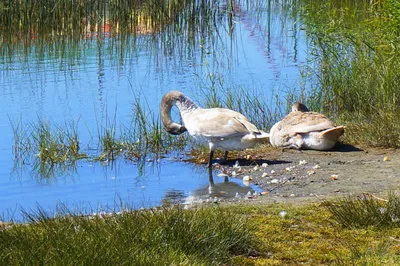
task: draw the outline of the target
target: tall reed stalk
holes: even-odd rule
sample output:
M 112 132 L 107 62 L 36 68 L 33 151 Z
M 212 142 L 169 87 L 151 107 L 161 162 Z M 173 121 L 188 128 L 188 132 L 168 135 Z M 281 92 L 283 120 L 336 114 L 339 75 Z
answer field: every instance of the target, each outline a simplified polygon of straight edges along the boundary
M 347 124 L 347 131 L 348 141 L 380 146 L 400 147 L 400 140 L 397 125 L 400 121 L 400 72 L 396 70 L 400 68 L 400 5 L 395 1 L 332 1 L 326 2 L 302 1 L 302 20 L 308 32 L 313 46 L 314 64 L 310 65 L 310 72 L 314 74 L 313 86 L 314 90 L 310 95 L 310 101 L 314 107 L 338 119 L 343 123 Z

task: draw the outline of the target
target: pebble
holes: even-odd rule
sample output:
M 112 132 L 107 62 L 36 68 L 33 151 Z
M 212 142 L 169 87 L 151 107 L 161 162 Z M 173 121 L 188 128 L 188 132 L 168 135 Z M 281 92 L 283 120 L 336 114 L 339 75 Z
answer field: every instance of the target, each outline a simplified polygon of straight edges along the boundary
M 313 169 L 317 169 L 321 168 L 317 163 L 313 168 Z
M 263 163 L 262 166 L 264 168 L 265 168 L 269 165 L 267 163 Z
M 338 175 L 334 174 L 332 176 L 331 174 L 331 179 L 334 180 L 338 180 Z
M 247 175 L 243 177 L 243 181 L 249 181 L 253 179 L 249 176 Z
M 264 172 L 261 177 L 264 178 L 268 176 L 268 174 Z
M 275 170 L 271 170 L 271 174 L 274 174 L 275 172 Z
M 282 211 L 278 214 L 283 218 L 287 215 L 287 212 L 286 211 Z
M 305 160 L 300 160 L 299 163 L 299 165 L 303 165 L 307 164 L 307 161 Z
M 276 184 L 280 181 L 277 179 L 272 179 L 270 182 L 270 183 L 275 184 Z
M 390 160 L 388 156 L 384 156 L 383 161 L 389 161 Z

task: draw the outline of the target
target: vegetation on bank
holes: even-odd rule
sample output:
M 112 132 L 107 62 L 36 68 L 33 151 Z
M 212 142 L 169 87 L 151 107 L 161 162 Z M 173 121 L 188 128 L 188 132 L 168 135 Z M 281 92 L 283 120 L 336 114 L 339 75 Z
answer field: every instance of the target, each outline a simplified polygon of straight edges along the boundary
M 400 201 L 398 196 L 391 194 L 387 200 L 367 195 L 357 198 L 351 198 L 314 204 L 297 205 L 279 204 L 258 205 L 253 204 L 211 205 L 186 209 L 179 205 L 168 205 L 158 208 L 132 211 L 127 209 L 117 213 L 99 213 L 88 216 L 73 214 L 64 209 L 58 212 L 59 217 L 51 218 L 41 210 L 34 214 L 26 214 L 27 224 L 6 223 L 0 227 L 0 262 L 5 265 L 24 265 L 39 264 L 62 265 L 66 263 L 73 265 L 111 265 L 121 264 L 138 265 L 295 265 L 301 264 L 312 265 L 398 265 L 400 261 L 400 221 L 398 212 Z
M 312 74 L 310 84 L 314 89 L 307 97 L 312 110 L 320 111 L 336 118 L 338 122 L 347 126 L 345 139 L 348 143 L 400 148 L 400 71 L 400 7 L 399 2 L 394 0 L 378 1 L 314 1 L 302 0 L 301 18 L 310 40 L 314 60 L 307 70 Z

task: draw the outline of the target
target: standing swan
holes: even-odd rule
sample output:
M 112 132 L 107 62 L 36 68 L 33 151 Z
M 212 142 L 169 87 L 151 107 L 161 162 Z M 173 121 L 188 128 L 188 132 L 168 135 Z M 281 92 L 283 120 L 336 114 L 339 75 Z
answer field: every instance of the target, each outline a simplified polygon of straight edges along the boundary
M 224 159 L 226 160 L 228 151 L 235 150 L 241 150 L 249 148 L 259 142 L 266 140 L 270 135 L 259 130 L 243 115 L 230 109 L 218 108 L 203 109 L 194 103 L 182 93 L 178 91 L 171 91 L 163 96 L 161 104 L 161 115 L 163 124 L 166 131 L 171 134 L 178 135 L 187 130 L 192 137 L 201 144 L 208 145 L 210 150 L 209 156 L 208 167 L 211 168 L 213 155 L 216 149 L 224 150 L 225 154 Z M 171 110 L 173 106 L 177 106 L 183 121 L 184 126 L 172 121 L 171 116 Z
M 270 133 L 270 142 L 273 146 L 287 148 L 305 149 L 324 150 L 329 150 L 335 145 L 338 139 L 344 132 L 345 126 L 337 126 L 324 115 L 316 112 L 310 112 L 304 104 L 296 102 L 292 107 L 292 111 L 287 116 L 272 127 Z

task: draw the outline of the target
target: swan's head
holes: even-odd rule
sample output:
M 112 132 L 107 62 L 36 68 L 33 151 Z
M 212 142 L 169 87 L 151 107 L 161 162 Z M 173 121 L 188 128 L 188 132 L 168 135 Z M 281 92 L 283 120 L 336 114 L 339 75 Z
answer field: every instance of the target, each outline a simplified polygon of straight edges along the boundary
M 306 105 L 303 104 L 299 102 L 297 102 L 293 104 L 292 107 L 292 112 L 300 111 L 303 112 L 309 112 L 309 110 Z
M 183 133 L 188 130 L 183 125 L 173 122 L 171 116 L 171 110 L 173 106 L 176 106 L 177 101 L 182 102 L 185 98 L 184 94 L 178 91 L 171 91 L 164 95 L 162 99 L 161 106 L 161 116 L 163 124 L 164 127 L 167 132 L 173 135 L 178 135 Z

